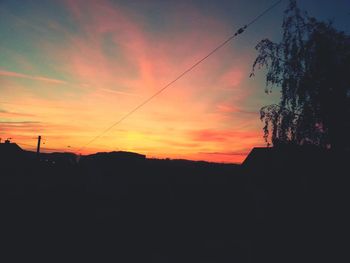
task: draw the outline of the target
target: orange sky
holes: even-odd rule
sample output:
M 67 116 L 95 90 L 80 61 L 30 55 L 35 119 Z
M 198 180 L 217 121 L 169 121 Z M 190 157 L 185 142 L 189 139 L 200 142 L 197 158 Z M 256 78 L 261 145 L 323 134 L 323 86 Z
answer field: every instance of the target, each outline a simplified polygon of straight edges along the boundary
M 233 33 L 232 25 L 214 15 L 210 17 L 194 6 L 180 6 L 157 23 L 141 12 L 106 1 L 65 1 L 57 12 L 66 12 L 57 17 L 40 9 L 35 13 L 16 14 L 3 11 L 4 18 L 16 36 L 9 33 L 8 41 L 0 46 L 0 50 L 4 55 L 5 61 L 0 66 L 1 97 L 0 102 L 0 137 L 4 139 L 10 137 L 26 149 L 34 149 L 37 135 L 43 136 L 43 151 L 76 151 L 89 141 L 185 70 Z M 248 36 L 251 43 L 248 48 L 242 40 L 234 41 L 120 124 L 84 149 L 83 154 L 105 151 L 122 150 L 143 153 L 149 157 L 166 158 L 181 158 L 222 162 L 242 162 L 252 147 L 264 145 L 258 111 L 269 100 L 264 93 L 262 78 L 249 78 L 251 65 L 256 54 L 253 48 L 263 35 L 256 30 Z M 19 43 L 17 37 L 25 41 Z M 17 44 L 12 48 L 11 41 Z

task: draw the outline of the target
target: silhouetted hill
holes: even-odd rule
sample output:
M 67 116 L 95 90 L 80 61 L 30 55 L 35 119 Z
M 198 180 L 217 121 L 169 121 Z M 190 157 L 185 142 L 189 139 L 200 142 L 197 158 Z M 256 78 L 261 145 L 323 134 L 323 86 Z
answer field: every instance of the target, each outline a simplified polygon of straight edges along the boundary
M 83 159 L 94 160 L 107 160 L 112 159 L 131 160 L 141 160 L 146 158 L 146 156 L 144 155 L 132 152 L 118 151 L 115 151 L 111 152 L 99 152 L 94 154 L 88 155 L 83 157 Z

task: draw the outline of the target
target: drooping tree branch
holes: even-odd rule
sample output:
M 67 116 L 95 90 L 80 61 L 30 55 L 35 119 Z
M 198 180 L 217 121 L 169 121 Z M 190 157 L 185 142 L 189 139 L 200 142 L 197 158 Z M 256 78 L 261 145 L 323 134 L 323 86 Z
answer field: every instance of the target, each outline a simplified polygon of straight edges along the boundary
M 350 37 L 334 29 L 331 23 L 320 22 L 300 10 L 297 5 L 295 0 L 290 0 L 282 25 L 283 35 L 281 42 L 275 43 L 265 38 L 255 47 L 259 54 L 253 64 L 251 76 L 254 76 L 257 69 L 265 68 L 267 70 L 265 92 L 270 93 L 274 88 L 279 87 L 281 91 L 281 99 L 278 105 L 271 105 L 263 107 L 260 112 L 260 117 L 264 124 L 263 128 L 265 141 L 269 144 L 277 145 L 277 143 L 312 144 L 322 147 L 338 147 L 349 148 L 350 144 L 345 132 L 350 133 L 350 84 L 350 62 Z

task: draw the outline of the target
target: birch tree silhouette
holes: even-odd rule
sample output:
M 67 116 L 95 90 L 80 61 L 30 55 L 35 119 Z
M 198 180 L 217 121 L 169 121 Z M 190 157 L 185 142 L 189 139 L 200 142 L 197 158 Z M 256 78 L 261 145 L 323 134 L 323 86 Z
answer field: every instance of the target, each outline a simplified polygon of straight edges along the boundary
M 299 9 L 295 0 L 290 0 L 289 5 L 285 12 L 282 28 L 284 33 L 281 42 L 275 43 L 267 39 L 262 40 L 256 47 L 258 55 L 253 65 L 251 76 L 255 73 L 256 69 L 267 68 L 265 92 L 270 93 L 276 88 L 281 90 L 281 99 L 279 104 L 268 105 L 260 109 L 260 117 L 264 124 L 264 138 L 268 145 L 291 144 L 303 145 L 310 144 L 324 148 L 341 149 L 349 149 L 350 143 L 349 137 L 350 131 L 350 37 L 334 28 L 331 22 L 320 22 Z

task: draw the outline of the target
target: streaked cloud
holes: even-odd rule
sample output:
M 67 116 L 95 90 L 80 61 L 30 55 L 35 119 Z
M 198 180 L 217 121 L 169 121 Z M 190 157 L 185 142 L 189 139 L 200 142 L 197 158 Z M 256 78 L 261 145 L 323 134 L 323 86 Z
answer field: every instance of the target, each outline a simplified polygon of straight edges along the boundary
M 17 125 L 32 124 L 37 124 L 41 122 L 31 121 L 0 121 L 0 124 L 11 125 Z
M 66 149 L 69 144 L 71 150 L 77 150 L 155 93 L 204 56 L 232 33 L 231 25 L 216 16 L 209 16 L 189 3 L 182 3 L 169 14 L 160 18 L 165 20 L 156 26 L 151 17 L 141 11 L 126 6 L 117 1 L 94 1 L 68 0 L 61 3 L 67 19 L 50 19 L 44 14 L 35 18 L 30 13 L 15 24 L 18 34 L 26 35 L 25 22 L 29 20 L 30 28 L 34 33 L 27 43 L 32 52 L 24 53 L 6 46 L 6 52 L 11 55 L 12 68 L 0 63 L 0 75 L 2 96 L 0 106 L 6 105 L 6 111 L 0 112 L 1 135 L 16 138 L 23 143 L 29 143 L 39 134 L 47 140 L 48 148 Z M 99 151 L 124 150 L 137 151 L 152 157 L 164 157 L 229 162 L 241 162 L 244 155 L 242 147 L 248 148 L 261 143 L 262 139 L 258 117 L 252 106 L 246 107 L 252 91 L 248 82 L 249 66 L 240 62 L 248 60 L 246 52 L 234 45 L 228 45 L 149 103 L 83 150 L 83 154 Z M 56 89 L 50 89 L 49 84 L 54 84 Z
M 26 117 L 35 117 L 35 115 L 33 114 L 18 112 L 13 112 L 1 109 L 0 110 L 0 118 L 9 118 Z
M 191 139 L 195 141 L 204 141 L 204 142 L 208 141 L 223 142 L 234 139 L 234 140 L 239 139 L 239 140 L 246 139 L 253 139 L 260 135 L 261 134 L 254 131 L 247 132 L 249 131 L 226 130 L 210 130 L 206 129 L 204 130 L 198 130 L 190 131 L 189 134 Z
M 103 91 L 107 93 L 110 93 L 118 95 L 133 96 L 138 96 L 138 95 L 133 93 L 121 91 L 109 89 L 107 89 L 103 88 L 99 90 Z
M 1 70 L 0 68 L 0 76 L 6 77 L 17 78 L 21 78 L 33 80 L 46 82 L 60 84 L 66 84 L 68 83 L 62 80 L 40 76 L 33 76 L 16 72 Z

